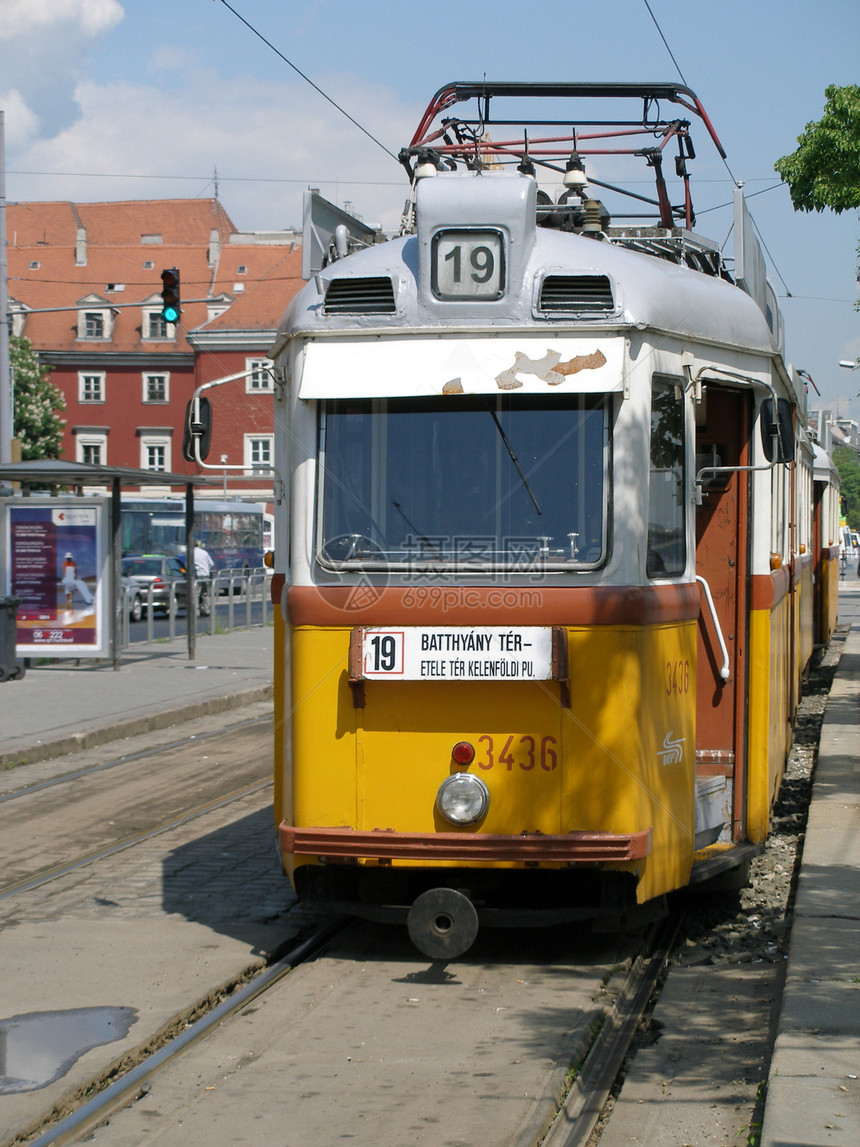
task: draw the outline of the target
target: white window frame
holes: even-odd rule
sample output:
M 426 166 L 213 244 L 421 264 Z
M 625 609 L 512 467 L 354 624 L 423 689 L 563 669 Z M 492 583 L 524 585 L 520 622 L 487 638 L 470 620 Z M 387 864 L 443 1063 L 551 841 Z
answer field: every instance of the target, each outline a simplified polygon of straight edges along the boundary
M 81 306 L 78 317 L 78 339 L 94 342 L 110 341 L 112 335 L 112 317 L 110 308 L 97 305 Z M 101 319 L 102 334 L 91 334 L 87 332 L 87 321 L 89 316 L 97 317 Z
M 108 438 L 107 433 L 91 432 L 76 433 L 75 440 L 76 461 L 81 463 L 85 462 L 85 455 L 87 448 L 97 447 L 100 452 L 100 461 L 96 464 L 107 465 L 107 444 Z
M 264 476 L 271 476 L 272 472 L 271 467 L 273 460 L 274 434 L 246 434 L 243 436 L 244 450 L 243 464 L 247 471 Z M 264 442 L 267 444 L 268 461 L 264 462 L 254 460 L 255 444 Z
M 170 396 L 170 372 L 166 371 L 147 371 L 142 373 L 142 403 L 151 405 L 153 404 L 162 405 L 168 403 Z M 149 380 L 153 378 L 164 378 L 164 398 L 151 398 L 149 395 Z
M 141 330 L 143 341 L 151 342 L 164 341 L 173 341 L 175 338 L 176 324 L 167 322 L 161 318 L 161 303 L 143 308 Z M 151 324 L 153 319 L 160 319 L 165 333 L 151 334 Z
M 167 433 L 146 433 L 140 435 L 140 468 L 153 472 L 170 472 L 172 467 L 171 449 L 172 445 L 171 435 Z M 164 467 L 153 467 L 149 465 L 149 448 L 162 448 L 164 452 Z
M 87 370 L 78 372 L 78 400 L 80 404 L 95 405 L 103 405 L 106 400 L 106 373 L 102 371 Z M 99 384 L 99 397 L 88 397 L 86 394 L 86 379 L 97 379 Z
M 274 366 L 274 361 L 266 357 L 255 357 L 245 359 L 245 370 L 255 372 L 245 377 L 245 394 L 259 394 L 264 393 L 269 394 L 273 393 L 273 378 L 270 372 Z

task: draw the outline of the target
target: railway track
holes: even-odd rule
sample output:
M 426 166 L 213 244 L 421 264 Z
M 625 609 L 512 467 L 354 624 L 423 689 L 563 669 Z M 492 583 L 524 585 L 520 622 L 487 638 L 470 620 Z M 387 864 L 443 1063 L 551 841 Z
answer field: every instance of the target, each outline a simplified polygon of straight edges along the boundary
M 270 715 L 227 724 L 212 732 L 172 738 L 158 745 L 100 760 L 90 760 L 74 768 L 60 760 L 38 770 L 37 778 L 28 783 L 31 767 L 21 768 L 20 776 L 6 779 L 11 786 L 0 797 L 0 862 L 4 876 L 0 888 L 0 902 L 144 842 L 271 785 L 269 758 L 271 719 Z
M 156 1075 L 208 1034 L 259 998 L 345 926 L 345 921 L 337 920 L 326 926 L 315 930 L 300 942 L 295 944 L 276 962 L 230 994 L 185 1028 L 180 1035 L 142 1053 L 138 1063 L 112 1082 L 104 1082 L 104 1086 L 67 1116 L 55 1122 L 41 1134 L 21 1140 L 31 1147 L 55 1147 L 80 1141 L 122 1108 L 145 1095 L 149 1090 Z
M 511 1143 L 523 1147 L 568 1147 L 586 1142 L 623 1057 L 660 978 L 678 921 L 655 930 L 623 948 L 585 943 L 578 959 L 571 931 L 546 943 L 531 936 L 518 960 L 499 936 L 473 961 L 427 964 L 409 950 L 401 931 L 333 921 L 304 938 L 267 969 L 179 1032 L 176 1038 L 127 1058 L 133 1065 L 121 1079 L 92 1080 L 85 1091 L 98 1090 L 69 1115 L 19 1142 L 34 1147 L 90 1141 L 116 1147 L 147 1141 L 170 1143 L 177 1134 L 199 1141 L 259 1142 L 259 1085 L 264 1077 L 272 1096 L 267 1124 L 296 1127 L 272 1142 L 334 1144 L 353 1126 L 373 1123 L 361 1132 L 361 1141 L 406 1142 L 409 1127 L 425 1126 L 415 1142 Z M 320 1123 L 319 1105 L 338 1110 L 325 1130 Z M 474 1097 L 498 1102 L 475 1105 L 459 1077 L 466 1074 Z M 462 1017 L 463 1002 L 471 1000 L 480 1016 Z M 224 1128 L 239 1112 L 239 1131 Z M 326 1042 L 321 1059 L 314 1054 L 314 1043 Z M 295 1068 L 281 1075 L 285 1057 Z M 297 1085 L 305 1102 L 295 1108 Z M 280 1077 L 283 1087 L 271 1088 L 271 1079 Z
M 49 882 L 69 875 L 88 865 L 155 838 L 193 820 L 204 816 L 217 809 L 221 809 L 247 796 L 271 787 L 272 781 L 268 780 L 246 785 L 231 791 L 220 797 L 200 803 L 192 810 L 142 831 L 128 834 L 118 838 L 108 845 L 83 853 L 72 860 L 44 867 L 31 875 L 6 884 L 0 884 L 0 902 L 18 894 L 36 889 Z

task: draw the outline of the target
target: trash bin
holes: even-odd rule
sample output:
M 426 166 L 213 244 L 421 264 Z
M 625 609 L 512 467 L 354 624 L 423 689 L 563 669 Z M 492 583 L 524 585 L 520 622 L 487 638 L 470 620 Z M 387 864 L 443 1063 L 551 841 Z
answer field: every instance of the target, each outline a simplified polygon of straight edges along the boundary
M 11 680 L 18 680 L 24 677 L 26 671 L 23 663 L 16 660 L 17 607 L 23 599 L 12 596 L 1 596 L 0 601 L 0 682 Z

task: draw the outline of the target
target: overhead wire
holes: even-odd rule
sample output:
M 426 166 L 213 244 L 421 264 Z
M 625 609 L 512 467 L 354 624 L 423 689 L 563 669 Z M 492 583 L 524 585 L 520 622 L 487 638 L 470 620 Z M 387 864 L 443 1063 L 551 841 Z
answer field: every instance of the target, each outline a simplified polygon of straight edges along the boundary
M 294 64 L 278 49 L 256 28 L 250 23 L 225 0 L 219 1 L 242 23 L 320 95 L 374 143 L 393 159 L 398 162 L 398 157 L 391 151 L 377 138 Z
M 642 0 L 653 23 L 683 83 L 689 87 L 687 81 L 651 7 L 649 0 Z M 770 252 L 752 213 L 748 211 L 749 216 L 756 233 L 767 255 L 776 274 L 784 286 L 788 297 L 793 297 Z M 737 179 L 731 169 L 725 156 L 723 156 L 722 161 L 737 190 L 743 187 L 743 182 Z

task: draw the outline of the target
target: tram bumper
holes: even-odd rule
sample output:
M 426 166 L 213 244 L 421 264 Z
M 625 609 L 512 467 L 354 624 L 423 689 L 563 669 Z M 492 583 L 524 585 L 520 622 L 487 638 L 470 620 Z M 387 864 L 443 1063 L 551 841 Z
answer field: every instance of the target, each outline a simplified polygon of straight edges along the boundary
M 386 830 L 361 831 L 343 827 L 295 827 L 282 822 L 278 830 L 280 848 L 284 855 L 313 857 L 321 861 L 350 859 L 419 861 L 424 860 L 602 864 L 634 861 L 649 856 L 652 845 L 652 828 L 626 834 L 580 831 L 557 835 L 525 833 L 519 835 L 476 833 L 402 833 Z

